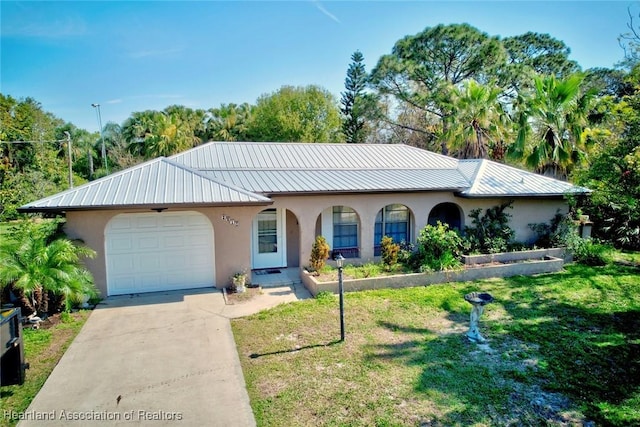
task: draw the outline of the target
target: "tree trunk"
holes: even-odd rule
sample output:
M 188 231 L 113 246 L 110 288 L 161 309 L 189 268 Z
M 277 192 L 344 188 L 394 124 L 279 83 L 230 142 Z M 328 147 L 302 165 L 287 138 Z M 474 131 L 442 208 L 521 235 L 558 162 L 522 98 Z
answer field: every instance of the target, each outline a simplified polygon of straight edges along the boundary
M 31 302 L 22 289 L 16 288 L 11 284 L 10 292 L 12 292 L 16 298 L 16 302 L 21 309 L 21 315 L 24 317 L 30 316 L 30 315 L 35 313 L 36 311 L 34 307 Z
M 43 289 L 41 293 L 42 295 L 42 299 L 39 310 L 40 311 L 38 312 L 46 317 L 49 313 L 49 293 L 48 291 Z

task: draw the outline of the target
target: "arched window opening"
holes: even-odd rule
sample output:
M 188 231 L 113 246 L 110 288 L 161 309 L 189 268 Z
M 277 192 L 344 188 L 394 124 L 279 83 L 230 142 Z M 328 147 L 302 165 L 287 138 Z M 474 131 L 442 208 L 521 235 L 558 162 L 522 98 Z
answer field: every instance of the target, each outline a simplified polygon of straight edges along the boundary
M 346 258 L 359 258 L 359 248 L 358 244 L 359 238 L 358 231 L 358 217 L 356 212 L 351 208 L 344 206 L 333 206 L 333 250 L 341 253 Z
M 431 211 L 428 218 L 428 224 L 433 225 L 437 225 L 438 220 L 439 222 L 448 224 L 451 229 L 462 231 L 461 209 L 454 203 L 442 203 L 435 206 Z
M 394 242 L 398 243 L 403 242 L 410 242 L 410 237 L 409 233 L 410 227 L 410 214 L 409 210 L 405 205 L 399 204 L 392 204 L 386 206 L 378 212 L 376 217 L 374 239 L 374 256 L 380 256 L 380 244 L 383 237 L 388 236 L 392 238 Z

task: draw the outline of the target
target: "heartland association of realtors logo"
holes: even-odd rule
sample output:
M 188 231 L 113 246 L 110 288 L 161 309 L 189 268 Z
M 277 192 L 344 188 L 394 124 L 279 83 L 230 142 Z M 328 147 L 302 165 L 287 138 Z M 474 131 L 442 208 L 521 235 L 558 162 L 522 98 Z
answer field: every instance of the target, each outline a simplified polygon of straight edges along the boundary
M 128 421 L 181 421 L 184 415 L 180 412 L 160 411 L 132 410 L 120 412 L 116 411 L 69 411 L 63 410 L 41 411 L 29 411 L 19 412 L 11 410 L 3 410 L 3 419 L 9 421 L 21 421 L 25 420 L 32 421 Z

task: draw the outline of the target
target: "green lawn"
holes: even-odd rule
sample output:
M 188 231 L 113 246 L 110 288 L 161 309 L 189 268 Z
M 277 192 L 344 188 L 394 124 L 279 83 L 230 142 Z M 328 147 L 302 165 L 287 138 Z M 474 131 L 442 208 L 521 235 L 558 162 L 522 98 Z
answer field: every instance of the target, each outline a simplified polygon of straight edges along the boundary
M 75 337 L 79 332 L 90 314 L 90 310 L 82 310 L 68 315 L 62 314 L 62 321 L 47 329 L 40 329 L 36 330 L 29 328 L 23 328 L 25 360 L 31 366 L 26 372 L 26 382 L 21 385 L 5 386 L 0 388 L 0 394 L 2 401 L 2 414 L 11 413 L 16 414 L 24 412 L 39 391 L 58 362 Z M 18 420 L 11 420 L 11 417 L 1 416 L 0 423 L 2 427 L 15 425 Z M 46 326 L 47 321 L 42 323 Z
M 640 269 L 626 266 L 587 267 L 570 264 L 564 272 L 534 277 L 519 277 L 395 290 L 384 290 L 350 293 L 345 296 L 346 342 L 339 343 L 339 315 L 337 298 L 330 295 L 282 306 L 231 322 L 258 426 L 323 426 L 580 425 L 585 421 L 594 421 L 599 425 L 640 425 Z M 463 294 L 479 290 L 490 292 L 497 300 L 487 308 L 481 322 L 481 330 L 490 344 L 482 349 L 465 338 L 471 306 L 463 300 Z

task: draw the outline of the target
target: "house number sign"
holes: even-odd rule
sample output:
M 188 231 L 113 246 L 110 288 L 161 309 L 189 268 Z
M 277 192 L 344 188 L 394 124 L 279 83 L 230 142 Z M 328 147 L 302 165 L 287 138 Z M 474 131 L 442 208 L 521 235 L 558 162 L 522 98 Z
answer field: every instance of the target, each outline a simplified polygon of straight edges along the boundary
M 224 213 L 221 217 L 222 220 L 228 222 L 228 223 L 237 227 L 239 225 L 239 221 L 234 219 L 229 216 L 225 214 Z

